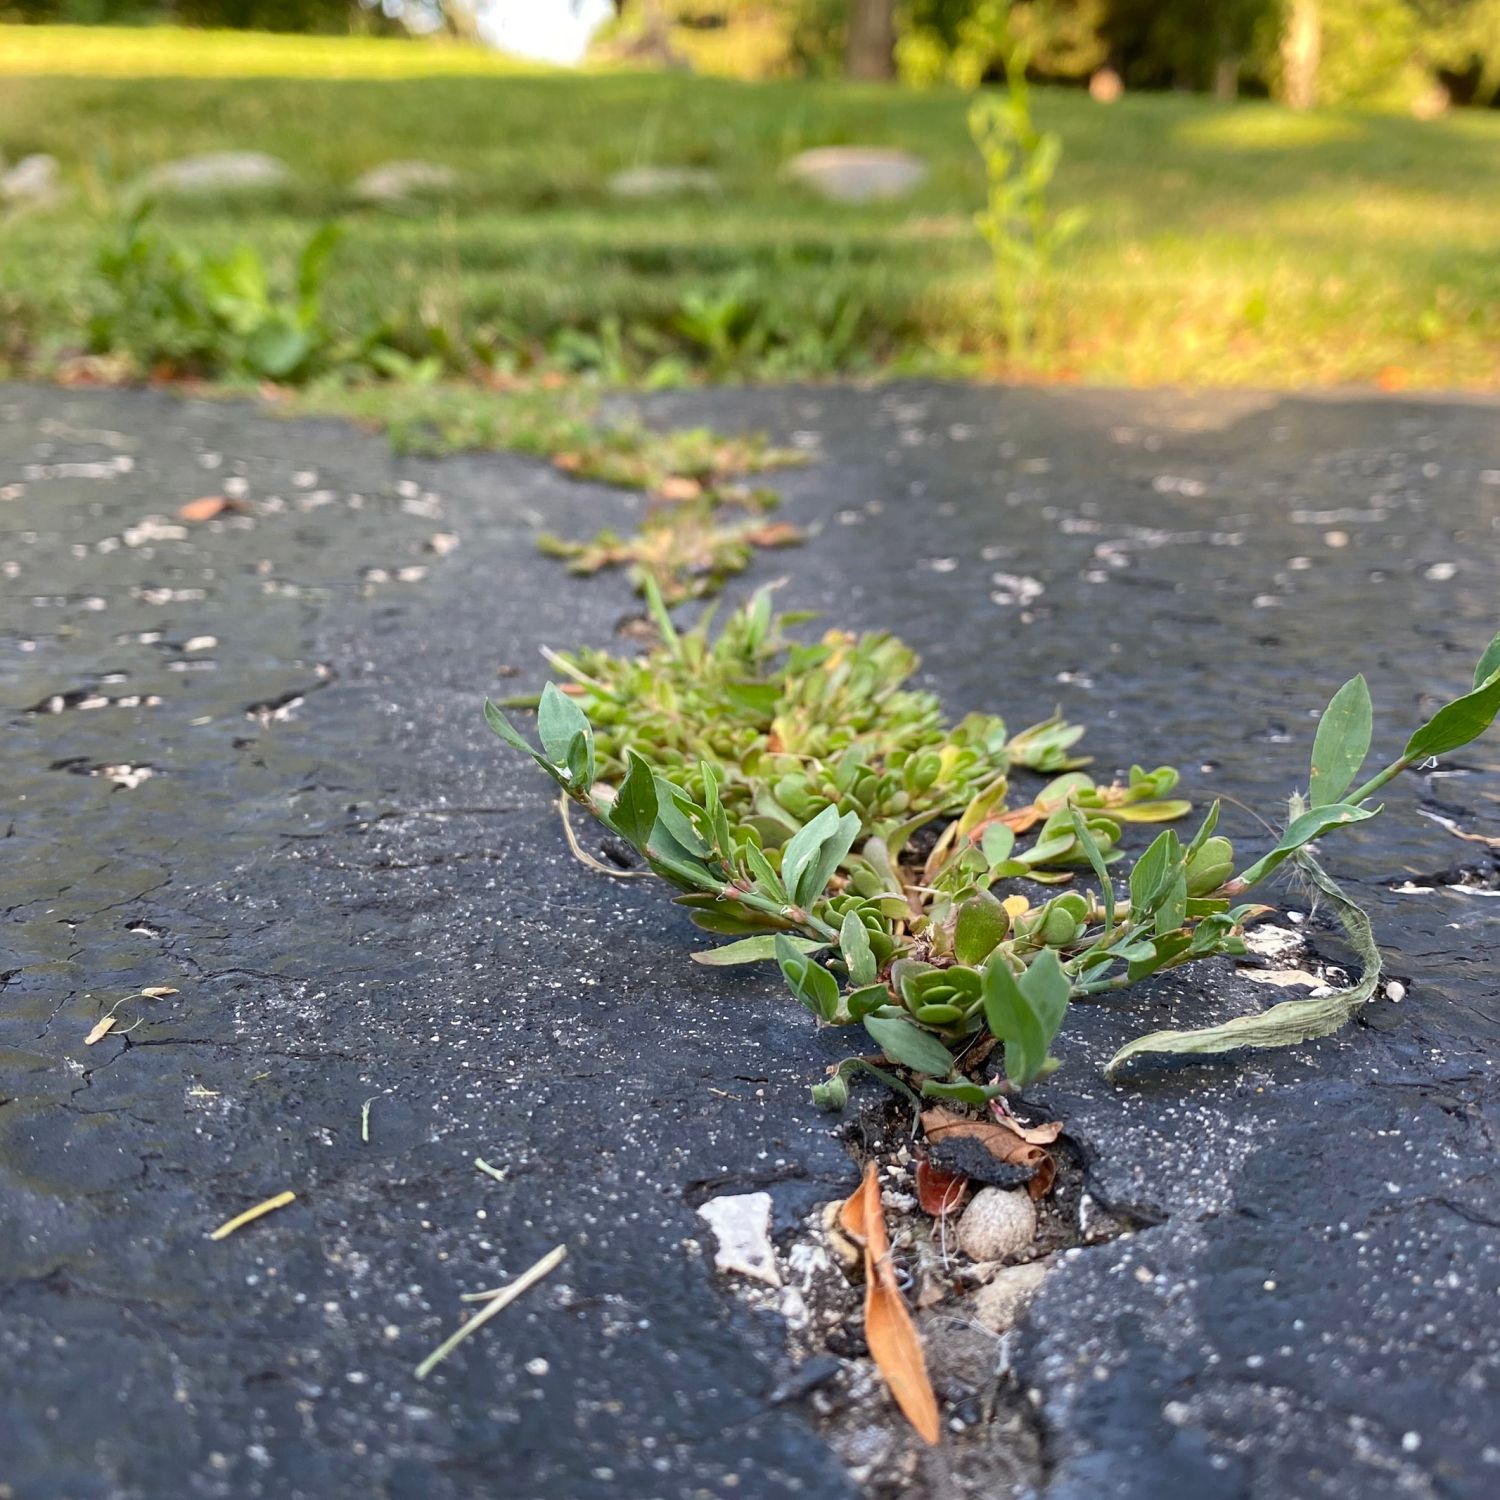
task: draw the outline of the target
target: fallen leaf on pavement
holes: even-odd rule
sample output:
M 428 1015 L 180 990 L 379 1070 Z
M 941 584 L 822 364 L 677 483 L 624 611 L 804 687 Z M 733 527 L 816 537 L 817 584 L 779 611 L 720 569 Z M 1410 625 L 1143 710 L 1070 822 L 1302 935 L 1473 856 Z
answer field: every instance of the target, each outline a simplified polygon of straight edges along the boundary
M 998 1162 L 1029 1170 L 1032 1174 L 1026 1185 L 1032 1199 L 1042 1198 L 1050 1191 L 1056 1176 L 1056 1163 L 1045 1146 L 1061 1132 L 1061 1123 L 1054 1122 L 1038 1127 L 1026 1127 L 1010 1119 L 976 1120 L 940 1108 L 923 1111 L 922 1122 L 928 1141 L 935 1145 L 950 1140 L 973 1140 Z
M 935 1219 L 956 1211 L 966 1198 L 969 1180 L 961 1174 L 946 1171 L 924 1158 L 917 1162 L 915 1176 L 918 1199 L 923 1210 Z
M 746 539 L 754 545 L 763 548 L 775 548 L 799 544 L 804 538 L 802 531 L 791 523 L 778 521 L 759 526 L 744 533 Z
M 206 496 L 186 503 L 179 507 L 178 512 L 179 518 L 190 523 L 199 523 L 207 521 L 227 512 L 233 512 L 242 508 L 234 501 L 224 496 Z
M 703 485 L 697 480 L 685 475 L 668 475 L 661 481 L 656 493 L 661 500 L 668 502 L 683 502 L 698 498 L 703 492 Z
M 844 1204 L 840 1213 L 841 1228 L 863 1245 L 866 1286 L 864 1315 L 866 1340 L 871 1354 L 899 1408 L 925 1443 L 936 1445 L 940 1439 L 939 1414 L 919 1338 L 891 1267 L 888 1236 L 881 1201 L 877 1165 L 871 1160 L 859 1188 Z

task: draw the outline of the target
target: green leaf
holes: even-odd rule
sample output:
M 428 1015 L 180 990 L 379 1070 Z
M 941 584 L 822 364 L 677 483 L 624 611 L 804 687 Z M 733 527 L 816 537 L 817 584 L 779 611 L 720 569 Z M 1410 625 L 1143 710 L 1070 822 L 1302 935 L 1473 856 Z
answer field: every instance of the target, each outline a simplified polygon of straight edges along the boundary
M 1349 804 L 1336 803 L 1327 806 L 1311 809 L 1292 821 L 1276 845 L 1238 878 L 1246 886 L 1253 886 L 1277 868 L 1293 853 L 1334 827 L 1366 820 L 1379 812 L 1378 808 L 1369 810 Z
M 742 848 L 742 858 L 749 873 L 753 876 L 760 891 L 774 900 L 787 905 L 790 899 L 779 876 L 760 848 L 749 842 Z
M 856 909 L 845 913 L 840 931 L 839 948 L 848 970 L 850 982 L 857 987 L 867 987 L 875 982 L 877 967 L 867 931 Z
M 903 1018 L 869 1015 L 864 1018 L 865 1029 L 889 1059 L 919 1073 L 936 1076 L 947 1076 L 953 1069 L 953 1057 L 946 1046 L 931 1033 Z
M 657 818 L 657 800 L 651 768 L 641 756 L 632 750 L 626 750 L 628 772 L 607 814 L 609 825 L 639 851 L 645 851 Z
M 982 1086 L 966 1080 L 951 1082 L 928 1078 L 922 1083 L 921 1094 L 927 1098 L 954 1101 L 981 1108 L 1005 1091 L 1000 1085 Z
M 303 329 L 278 314 L 259 323 L 249 337 L 245 347 L 245 363 L 254 374 L 276 380 L 291 376 L 310 355 L 312 348 L 311 340 Z
M 1045 949 L 1018 980 L 998 955 L 986 966 L 983 977 L 984 1012 L 991 1032 L 1005 1042 L 1005 1068 L 1010 1081 L 1022 1090 L 1045 1070 L 1051 1043 L 1060 1029 L 1071 995 L 1071 984 L 1054 950 Z
M 342 237 L 342 229 L 336 224 L 331 223 L 323 226 L 310 237 L 301 254 L 298 265 L 298 316 L 303 325 L 309 325 L 316 320 L 330 257 Z
M 1157 823 L 1173 821 L 1185 816 L 1191 811 L 1192 803 L 1184 799 L 1167 799 L 1143 801 L 1111 808 L 1110 816 L 1118 821 L 1130 823 Z
M 1102 941 L 1108 942 L 1115 924 L 1115 892 L 1103 856 L 1089 830 L 1083 814 L 1075 808 L 1071 810 L 1071 818 L 1078 841 L 1100 883 L 1105 915 L 1105 930 Z
M 820 1109 L 831 1112 L 841 1111 L 847 1104 L 849 1092 L 847 1080 L 842 1073 L 836 1073 L 823 1083 L 811 1085 L 811 1095 L 813 1103 Z
M 1369 750 L 1372 736 L 1373 712 L 1368 686 L 1362 674 L 1346 682 L 1333 697 L 1321 717 L 1313 746 L 1309 783 L 1309 805 L 1315 808 L 1336 803 L 1350 787 Z
M 592 731 L 587 718 L 580 707 L 552 682 L 548 682 L 542 691 L 537 712 L 537 727 L 544 751 L 553 764 L 563 765 L 567 763 L 569 748 L 577 735 L 584 734 L 592 743 Z
M 831 1021 L 838 1009 L 839 987 L 833 975 L 806 954 L 784 934 L 775 934 L 773 953 L 794 996 L 820 1020 Z
M 992 867 L 1007 862 L 1014 847 L 1016 835 L 1011 827 L 1002 823 L 995 823 L 986 828 L 981 840 L 981 851 L 988 864 Z
M 487 698 L 484 703 L 484 714 L 490 729 L 510 746 L 523 752 L 555 781 L 562 785 L 563 778 L 557 767 L 552 764 L 519 733 L 500 710 Z
M 1497 633 L 1481 656 L 1475 670 L 1473 682 L 1474 688 L 1479 688 L 1500 669 L 1500 633 Z
M 1129 877 L 1132 921 L 1138 921 L 1153 913 L 1157 905 L 1170 889 L 1179 859 L 1180 843 L 1174 830 L 1164 830 L 1137 861 Z
M 1468 744 L 1487 729 L 1500 711 L 1500 672 L 1496 672 L 1472 692 L 1445 705 L 1425 724 L 1412 735 L 1403 753 L 1403 759 L 1413 762 L 1444 754 Z
M 891 995 L 888 987 L 880 982 L 853 990 L 845 996 L 845 1006 L 852 1021 L 859 1021 L 872 1012 L 890 1003 Z
M 1008 933 L 1010 922 L 1009 916 L 1001 902 L 987 890 L 982 890 L 959 905 L 954 924 L 953 953 L 959 964 L 976 967 L 984 962 Z
M 1155 916 L 1155 930 L 1159 936 L 1181 929 L 1185 920 L 1188 895 L 1187 877 L 1184 871 L 1179 870 L 1158 907 Z
M 592 735 L 586 731 L 575 734 L 567 748 L 565 763 L 568 772 L 570 789 L 586 797 L 593 785 L 595 773 L 595 762 Z
M 523 752 L 534 760 L 539 759 L 538 752 L 514 727 L 499 708 L 487 698 L 484 702 L 484 716 L 489 727 L 510 746 Z
M 700 760 L 699 766 L 704 785 L 703 807 L 712 833 L 715 850 L 723 858 L 727 860 L 734 850 L 727 815 L 722 806 L 718 774 L 710 763 Z
M 1211 805 L 1202 823 L 1184 852 L 1184 860 L 1191 861 L 1199 852 L 1213 834 L 1220 817 L 1221 803 L 1216 799 Z
M 837 807 L 830 804 L 807 823 L 787 842 L 782 851 L 781 868 L 782 881 L 795 903 L 803 874 L 816 858 L 823 844 L 838 828 L 840 817 Z
M 695 952 L 690 955 L 693 961 L 706 966 L 729 966 L 780 959 L 778 944 L 784 942 L 805 956 L 827 947 L 826 943 L 788 934 L 765 934 L 750 937 L 712 949 Z
M 761 934 L 778 929 L 774 919 L 739 904 L 724 901 L 719 892 L 693 891 L 675 899 L 682 904 L 690 904 L 699 896 L 711 903 L 708 907 L 690 909 L 689 916 L 693 924 L 703 930 L 717 935 L 736 937 Z
M 1351 987 L 1326 996 L 1285 1001 L 1259 1013 L 1238 1017 L 1220 1025 L 1192 1030 L 1166 1030 L 1137 1038 L 1118 1051 L 1106 1066 L 1106 1078 L 1114 1079 L 1125 1062 L 1139 1055 L 1209 1055 L 1245 1048 L 1263 1049 L 1294 1045 L 1336 1032 L 1375 994 L 1382 974 L 1381 958 L 1367 915 L 1351 901 L 1305 850 L 1294 855 L 1300 871 L 1328 897 L 1364 967 L 1361 979 Z
M 821 895 L 830 879 L 849 852 L 861 829 L 861 821 L 859 815 L 851 811 L 839 818 L 832 833 L 827 837 L 811 860 L 805 866 L 792 894 L 796 904 L 808 910 Z
M 676 852 L 661 837 L 666 834 L 676 850 L 701 860 L 710 854 L 709 846 L 701 837 L 684 807 L 691 806 L 683 791 L 658 773 L 652 773 L 657 803 L 657 822 L 652 838 L 653 848 L 660 842 L 665 853 L 672 855 Z

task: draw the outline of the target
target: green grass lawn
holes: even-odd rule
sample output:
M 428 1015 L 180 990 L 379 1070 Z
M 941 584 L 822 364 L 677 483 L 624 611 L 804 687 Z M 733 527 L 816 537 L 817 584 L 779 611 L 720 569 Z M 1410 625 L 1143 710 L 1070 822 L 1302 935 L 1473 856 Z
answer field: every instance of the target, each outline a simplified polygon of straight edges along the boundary
M 1055 279 L 1052 344 L 1019 373 L 1004 358 L 986 251 L 970 221 L 983 193 L 982 165 L 966 134 L 964 96 L 837 83 L 739 83 L 668 74 L 527 72 L 485 55 L 397 42 L 171 33 L 89 31 L 83 46 L 48 28 L 0 28 L 0 152 L 9 160 L 43 150 L 61 159 L 68 194 L 62 205 L 0 217 L 0 357 L 34 370 L 79 342 L 95 250 L 134 179 L 152 164 L 205 149 L 264 149 L 294 165 L 298 185 L 266 198 L 163 203 L 161 225 L 191 245 L 222 250 L 245 238 L 282 263 L 317 224 L 336 217 L 347 227 L 330 294 L 334 315 L 351 323 L 390 318 L 418 348 L 424 323 L 462 344 L 480 334 L 503 346 L 555 350 L 561 329 L 593 332 L 617 317 L 639 358 L 699 349 L 680 332 L 680 312 L 695 297 L 726 298 L 740 351 L 719 361 L 721 375 L 789 376 L 888 368 L 1110 381 L 1292 385 L 1370 381 L 1484 388 L 1500 379 L 1500 114 L 1461 111 L 1431 123 L 1350 111 L 1297 116 L 1265 103 L 1225 106 L 1187 96 L 1135 95 L 1105 107 L 1074 91 L 1037 90 L 1037 112 L 1065 141 L 1055 197 L 1090 215 Z M 779 176 L 783 161 L 806 147 L 845 143 L 902 145 L 931 162 L 929 181 L 899 204 L 829 206 Z M 416 157 L 452 164 L 465 185 L 443 202 L 401 211 L 356 205 L 348 185 L 378 162 Z M 715 198 L 634 203 L 611 200 L 604 185 L 612 171 L 646 162 L 712 167 L 724 188 Z M 759 352 L 757 328 L 775 330 L 770 353 Z

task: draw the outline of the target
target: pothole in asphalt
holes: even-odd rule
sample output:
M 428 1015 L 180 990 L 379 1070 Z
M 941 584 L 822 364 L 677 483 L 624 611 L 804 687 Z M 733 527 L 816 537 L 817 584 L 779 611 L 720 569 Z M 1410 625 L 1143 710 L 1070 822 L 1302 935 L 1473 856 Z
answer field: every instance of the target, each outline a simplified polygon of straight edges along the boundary
M 869 1500 L 934 1500 L 953 1495 L 997 1498 L 1021 1494 L 1040 1480 L 1045 1468 L 1045 1437 L 1033 1401 L 1011 1372 L 1006 1336 L 1021 1323 L 1033 1298 L 1059 1260 L 1149 1226 L 1100 1202 L 1087 1188 L 1084 1155 L 1065 1134 L 1050 1147 L 1058 1174 L 1049 1193 L 1033 1200 L 1024 1186 L 981 1186 L 951 1213 L 931 1218 L 920 1205 L 910 1110 L 896 1098 L 874 1099 L 840 1131 L 856 1162 L 877 1161 L 894 1276 L 913 1313 L 941 1416 L 945 1442 L 937 1449 L 928 1448 L 895 1410 L 865 1338 L 862 1252 L 839 1226 L 840 1199 L 821 1205 L 792 1227 L 774 1232 L 770 1195 L 763 1192 L 710 1198 L 698 1208 L 706 1223 L 702 1245 L 740 1301 L 783 1320 L 787 1365 L 768 1400 L 801 1407 Z

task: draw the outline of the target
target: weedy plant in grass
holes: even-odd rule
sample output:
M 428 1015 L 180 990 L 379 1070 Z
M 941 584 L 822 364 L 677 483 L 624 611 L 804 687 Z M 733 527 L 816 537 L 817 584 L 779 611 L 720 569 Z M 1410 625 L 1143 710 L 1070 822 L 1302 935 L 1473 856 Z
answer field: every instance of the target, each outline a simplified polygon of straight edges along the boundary
M 647 588 L 661 644 L 634 660 L 591 649 L 547 655 L 567 686 L 547 685 L 537 702 L 538 750 L 489 702 L 489 726 L 559 784 L 564 812 L 573 801 L 626 841 L 671 885 L 699 928 L 732 941 L 692 956 L 707 965 L 775 961 L 795 997 L 823 1024 L 861 1028 L 889 1063 L 918 1077 L 923 1096 L 977 1105 L 1024 1089 L 1055 1066 L 1050 1050 L 1072 1004 L 1099 999 L 1152 976 L 1219 954 L 1242 955 L 1244 926 L 1269 908 L 1245 898 L 1288 861 L 1331 902 L 1366 966 L 1362 981 L 1344 992 L 1281 1004 L 1219 1026 L 1142 1036 L 1115 1055 L 1110 1072 L 1138 1053 L 1203 1053 L 1291 1044 L 1335 1031 L 1376 989 L 1381 966 L 1367 920 L 1312 857 L 1310 845 L 1333 830 L 1374 817 L 1373 796 L 1404 769 L 1459 748 L 1486 730 L 1500 708 L 1500 635 L 1479 660 L 1472 691 L 1445 705 L 1412 735 L 1400 757 L 1351 791 L 1372 742 L 1372 703 L 1362 676 L 1345 683 L 1328 706 L 1315 737 L 1307 789 L 1290 797 L 1288 823 L 1270 851 L 1242 868 L 1212 806 L 1190 838 L 1166 826 L 1135 861 L 1123 885 L 1111 876 L 1130 824 L 1176 823 L 1190 812 L 1172 768 L 1133 769 L 1125 783 L 1097 784 L 1074 751 L 1083 729 L 1053 717 L 1013 735 L 998 717 L 974 714 L 950 725 L 934 695 L 908 687 L 917 657 L 892 635 L 831 632 L 808 644 L 787 634 L 805 616 L 775 615 L 765 589 L 711 634 L 709 619 L 679 635 L 654 588 Z M 861 1055 L 813 1090 L 821 1105 L 841 1107 L 854 1068 L 890 1075 Z M 1021 797 L 1010 786 L 1017 769 L 1049 778 Z
M 968 120 L 970 133 L 985 162 L 988 189 L 986 206 L 974 219 L 992 254 L 995 286 L 1011 360 L 1024 360 L 1032 353 L 1056 258 L 1081 230 L 1087 217 L 1080 208 L 1057 212 L 1050 206 L 1050 188 L 1060 160 L 1062 144 L 1057 132 L 1041 131 L 1034 122 L 1026 73 L 1030 48 L 1017 42 L 1005 51 L 1006 91 L 1002 94 L 979 94 L 971 104 Z
M 94 266 L 102 294 L 88 325 L 90 344 L 97 353 L 127 355 L 143 373 L 164 367 L 174 372 L 228 374 L 276 380 L 302 380 L 328 361 L 335 340 L 322 312 L 323 292 L 339 231 L 330 224 L 312 235 L 298 257 L 294 291 L 278 295 L 257 250 L 245 243 L 224 257 L 198 256 L 165 235 L 151 223 L 152 205 L 147 200 L 123 218 L 117 235 L 100 250 Z

